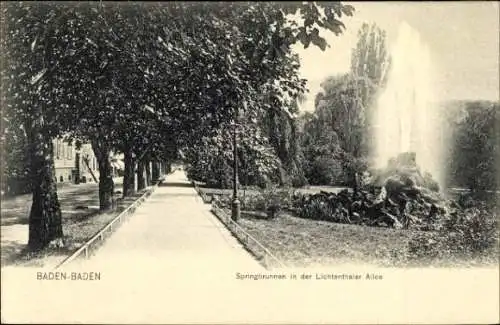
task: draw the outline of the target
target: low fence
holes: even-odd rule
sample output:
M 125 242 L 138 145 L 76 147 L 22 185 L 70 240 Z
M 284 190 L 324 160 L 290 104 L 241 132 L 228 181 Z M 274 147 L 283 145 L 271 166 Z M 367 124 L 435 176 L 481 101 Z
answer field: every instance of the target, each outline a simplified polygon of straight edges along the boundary
M 140 197 L 124 210 L 121 212 L 95 235 L 70 256 L 65 259 L 54 268 L 57 269 L 69 263 L 82 255 L 86 258 L 90 257 L 89 256 L 89 252 L 91 247 L 104 240 L 106 233 L 111 233 L 114 227 L 118 227 L 117 224 L 121 224 L 125 217 L 132 214 L 136 209 L 138 207 L 151 195 L 158 186 L 159 182 L 158 182 L 149 189 Z
M 211 203 L 212 199 L 212 197 L 207 195 L 202 191 L 200 189 L 198 185 L 195 181 L 192 181 L 192 185 L 194 186 L 195 190 L 197 193 L 202 199 L 204 203 Z
M 288 267 L 273 254 L 262 244 L 245 230 L 236 222 L 232 220 L 231 216 L 218 206 L 216 202 L 212 201 L 212 206 L 211 211 L 226 227 L 241 244 L 267 269 L 280 268 L 285 268 Z M 192 183 L 196 191 L 205 203 L 209 203 L 211 199 L 201 191 L 197 183 L 192 181 Z

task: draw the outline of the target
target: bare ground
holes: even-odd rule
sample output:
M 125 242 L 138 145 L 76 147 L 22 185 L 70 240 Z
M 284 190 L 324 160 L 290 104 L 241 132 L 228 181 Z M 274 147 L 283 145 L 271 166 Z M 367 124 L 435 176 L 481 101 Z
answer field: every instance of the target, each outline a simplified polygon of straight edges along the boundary
M 98 213 L 98 188 L 96 183 L 87 183 L 76 185 L 67 185 L 57 189 L 62 211 L 65 247 L 60 249 L 49 248 L 37 253 L 28 252 L 26 248 L 28 236 L 28 219 L 31 202 L 31 195 L 22 195 L 2 200 L 1 227 L 1 261 L 2 267 L 11 265 L 40 267 L 57 264 L 72 253 L 93 236 L 109 222 L 120 212 L 140 196 L 142 192 L 122 200 L 118 198 L 116 210 L 105 213 Z M 120 190 L 120 181 L 115 183 L 115 190 Z

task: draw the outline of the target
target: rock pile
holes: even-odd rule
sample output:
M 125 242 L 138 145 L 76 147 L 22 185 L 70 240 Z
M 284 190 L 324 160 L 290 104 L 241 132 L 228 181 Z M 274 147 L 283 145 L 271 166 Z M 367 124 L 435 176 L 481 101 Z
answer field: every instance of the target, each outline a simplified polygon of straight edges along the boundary
M 337 194 L 326 192 L 310 195 L 296 195 L 293 200 L 295 209 L 300 217 L 346 223 L 399 228 L 416 228 L 422 230 L 432 230 L 436 220 L 447 213 L 448 202 L 443 199 L 437 190 L 437 184 L 428 176 L 422 176 L 416 164 L 414 153 L 404 153 L 389 162 L 388 168 L 355 193 L 344 190 Z

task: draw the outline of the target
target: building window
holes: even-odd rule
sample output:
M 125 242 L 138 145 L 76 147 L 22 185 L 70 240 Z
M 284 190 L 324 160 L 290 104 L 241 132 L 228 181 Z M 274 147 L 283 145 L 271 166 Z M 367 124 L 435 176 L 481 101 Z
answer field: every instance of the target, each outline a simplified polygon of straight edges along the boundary
M 66 158 L 69 160 L 73 159 L 72 158 L 73 150 L 72 150 L 73 148 L 71 144 L 68 144 L 67 149 L 67 154 Z
M 60 148 L 61 150 L 60 145 L 60 140 L 58 139 L 56 139 L 56 159 L 60 159 L 60 150 L 61 152 Z

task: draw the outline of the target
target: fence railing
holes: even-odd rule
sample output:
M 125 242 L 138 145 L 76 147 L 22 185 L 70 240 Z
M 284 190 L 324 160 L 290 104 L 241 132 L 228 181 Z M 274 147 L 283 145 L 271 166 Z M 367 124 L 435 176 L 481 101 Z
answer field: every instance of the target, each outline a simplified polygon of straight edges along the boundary
M 200 189 L 198 185 L 195 181 L 192 181 L 192 185 L 194 186 L 195 190 L 197 193 L 202 199 L 204 203 L 208 203 L 211 202 L 211 197 L 207 195 L 202 191 Z
M 128 215 L 132 214 L 138 206 L 139 206 L 144 202 L 146 198 L 150 196 L 158 186 L 158 182 L 149 189 L 129 206 L 121 212 L 114 218 L 96 234 L 71 255 L 65 259 L 54 268 L 57 269 L 69 263 L 83 254 L 85 258 L 89 258 L 89 251 L 92 245 L 100 241 L 104 240 L 106 232 L 111 232 L 113 228 L 117 223 L 121 223 L 124 218 Z
M 252 236 L 236 222 L 232 220 L 231 216 L 227 213 L 214 202 L 212 205 L 212 211 L 230 231 L 258 260 L 267 269 L 272 269 L 277 267 L 282 268 L 288 267 L 265 247 L 265 246 Z
M 212 201 L 212 205 L 211 212 L 220 220 L 245 248 L 251 252 L 266 269 L 271 269 L 275 267 L 286 268 L 287 266 L 273 254 L 265 246 L 252 236 L 237 223 L 232 219 L 230 215 L 223 210 L 215 201 Z M 198 194 L 203 200 L 205 202 L 209 202 L 209 197 L 201 190 L 196 182 L 192 182 L 195 189 Z

